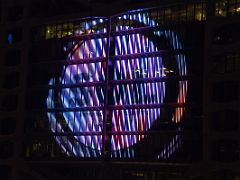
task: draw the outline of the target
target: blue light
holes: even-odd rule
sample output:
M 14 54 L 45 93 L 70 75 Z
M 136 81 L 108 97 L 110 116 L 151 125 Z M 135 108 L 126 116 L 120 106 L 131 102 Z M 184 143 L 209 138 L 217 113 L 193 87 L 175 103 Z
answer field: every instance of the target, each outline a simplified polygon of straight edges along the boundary
M 102 148 L 103 113 L 104 97 L 104 87 L 98 85 L 88 87 L 64 88 L 57 92 L 50 88 L 46 102 L 48 109 L 52 109 L 57 108 L 54 102 L 57 96 L 61 108 L 67 109 L 61 113 L 53 112 L 47 113 L 52 132 L 65 132 L 58 118 L 61 115 L 63 121 L 71 132 L 82 133 L 100 133 L 100 135 L 74 135 L 73 140 L 67 137 L 56 136 L 56 141 L 69 156 L 86 157 L 100 157 Z M 123 135 L 122 132 L 145 132 L 151 129 L 153 125 L 161 116 L 161 108 L 151 108 L 147 109 L 134 109 L 112 110 L 112 132 L 117 133 L 111 136 L 111 158 L 119 157 L 132 158 L 136 154 L 133 146 L 145 138 L 145 135 L 139 135 L 135 134 L 129 135 Z M 119 84 L 113 85 L 113 105 L 118 106 L 146 104 L 163 104 L 166 96 L 166 82 L 155 82 L 128 84 Z M 162 55 L 157 56 L 132 58 L 113 61 L 113 81 L 128 79 L 135 80 L 141 78 L 163 78 L 167 75 L 165 71 L 167 68 L 164 62 Z M 64 66 L 60 79 L 60 85 L 65 85 L 80 84 L 88 82 L 105 82 L 105 62 L 89 63 Z M 115 50 L 115 56 L 122 55 L 159 52 L 160 49 L 152 39 L 141 33 L 136 34 L 116 36 L 114 48 Z M 106 57 L 107 38 L 98 38 L 85 40 L 74 47 L 74 51 L 69 54 L 67 61 L 73 61 L 79 59 Z M 146 26 L 158 26 L 157 22 L 150 19 L 147 14 L 142 12 L 135 14 L 119 16 L 118 19 L 130 19 Z M 165 146 L 157 156 L 157 158 L 168 158 L 178 149 L 180 138 L 176 135 L 170 142 L 164 145 Z M 171 46 L 174 50 L 183 48 L 176 33 L 170 30 L 163 31 L 154 31 L 154 35 L 159 37 L 164 34 L 169 41 Z M 186 68 L 185 55 L 176 55 L 176 73 L 182 76 L 187 74 Z M 187 81 L 179 81 L 178 98 L 178 103 L 185 102 L 187 91 Z M 85 29 L 78 29 L 79 33 L 82 31 L 88 33 L 91 28 L 99 23 L 103 23 L 103 19 L 84 22 Z M 177 123 L 181 120 L 183 113 L 182 109 L 176 108 L 172 116 L 172 121 Z M 83 108 L 86 107 L 100 107 L 100 116 L 96 111 L 88 110 L 66 110 L 68 109 Z M 126 27 L 122 25 L 117 25 L 115 30 L 118 32 L 124 29 L 133 27 Z M 51 78 L 48 85 L 55 85 L 55 79 Z M 106 27 L 102 30 L 106 33 Z M 101 33 L 101 29 L 95 31 Z
M 13 42 L 13 37 L 12 33 L 10 33 L 9 32 L 8 37 L 7 41 L 8 39 L 8 43 L 10 46 Z

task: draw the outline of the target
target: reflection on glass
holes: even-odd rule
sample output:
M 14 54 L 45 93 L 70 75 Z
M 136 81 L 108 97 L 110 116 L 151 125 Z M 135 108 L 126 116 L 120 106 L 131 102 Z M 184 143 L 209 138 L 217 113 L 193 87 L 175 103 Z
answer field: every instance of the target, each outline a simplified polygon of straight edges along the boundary
M 189 21 L 194 20 L 194 15 L 195 17 L 194 12 L 194 4 L 191 4 L 187 6 L 187 20 Z
M 215 16 L 221 16 L 225 17 L 223 16 L 234 15 L 240 13 L 240 1 L 238 0 L 218 0 L 217 2 L 216 0 L 215 7 Z

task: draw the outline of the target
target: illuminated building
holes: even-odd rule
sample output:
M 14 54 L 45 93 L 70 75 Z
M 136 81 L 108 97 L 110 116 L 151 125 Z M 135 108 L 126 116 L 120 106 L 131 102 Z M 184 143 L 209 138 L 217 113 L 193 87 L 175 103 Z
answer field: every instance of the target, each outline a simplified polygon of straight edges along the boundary
M 163 1 L 93 1 L 86 2 L 74 0 L 68 1 L 26 1 L 21 4 L 13 1 L 1 2 L 1 41 L 4 46 L 1 50 L 2 67 L 1 90 L 1 127 L 0 146 L 3 150 L 0 154 L 1 161 L 0 165 L 3 179 L 66 179 L 148 179 L 152 180 L 163 179 L 239 179 L 239 115 L 239 75 L 240 63 L 238 30 L 240 29 L 239 12 L 240 4 L 239 0 L 217 1 L 191 1 L 187 2 Z

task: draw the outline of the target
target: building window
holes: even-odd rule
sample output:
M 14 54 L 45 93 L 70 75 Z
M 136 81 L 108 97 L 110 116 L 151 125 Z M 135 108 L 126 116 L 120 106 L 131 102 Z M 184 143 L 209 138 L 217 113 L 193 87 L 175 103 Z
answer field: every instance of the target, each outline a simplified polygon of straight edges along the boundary
M 97 25 L 92 25 L 90 20 L 89 22 L 83 24 L 83 23 L 79 21 L 73 22 L 69 22 L 58 24 L 50 24 L 46 26 L 36 27 L 31 30 L 31 36 L 33 41 L 44 40 L 59 38 L 69 37 L 81 35 L 85 34 L 96 33 L 96 29 L 102 29 L 105 33 L 107 25 L 104 23 L 105 19 L 101 19 L 101 25 L 99 26 L 97 21 L 92 21 Z M 202 21 L 206 20 L 206 3 L 192 3 L 185 6 L 171 6 L 159 9 L 154 9 L 149 12 L 149 16 L 160 23 L 169 23 L 169 21 L 173 22 L 194 21 Z M 129 19 L 118 19 L 118 21 L 113 23 L 125 24 Z M 89 29 L 88 32 L 84 31 L 89 26 L 93 26 L 93 28 Z M 98 30 L 97 34 L 98 33 L 103 33 Z
M 199 4 L 195 4 L 195 20 L 199 21 L 206 20 L 206 12 L 205 14 L 206 10 L 206 4 L 202 3 L 197 3 Z
M 12 29 L 8 31 L 7 32 L 6 40 L 7 44 L 11 45 L 12 44 L 19 42 L 22 40 L 22 29 L 20 28 L 16 28 Z
M 4 141 L 0 142 L 0 150 L 1 148 L 0 154 L 0 158 L 2 159 L 9 158 L 13 155 L 14 149 L 13 143 L 8 141 Z
M 7 52 L 6 51 L 5 58 L 5 65 L 8 66 L 14 66 L 20 64 L 21 60 L 21 51 L 17 49 L 13 49 L 15 50 L 11 50 Z
M 222 169 L 220 170 L 219 170 L 215 172 L 212 173 L 212 178 L 210 179 L 215 180 L 239 180 L 239 175 L 236 175 L 238 174 L 229 169 Z
M 240 38 L 239 37 L 240 25 L 236 24 L 228 24 L 221 27 L 216 28 L 214 31 L 214 36 L 213 43 L 216 44 L 221 45 L 234 43 L 239 42 Z
M 215 57 L 214 57 L 212 65 L 212 72 L 217 74 L 221 74 L 237 72 L 240 71 L 240 54 L 238 53 L 230 53 L 226 54 L 222 54 Z
M 223 140 L 218 140 L 213 142 L 212 147 L 212 159 L 216 161 L 225 162 L 229 162 L 238 161 L 240 157 L 240 151 L 239 144 L 237 140 L 227 139 Z
M 34 158 L 39 159 L 37 158 L 44 159 L 45 159 L 53 157 L 62 157 L 64 156 L 64 152 L 59 149 L 57 145 L 54 141 L 52 137 L 51 137 L 47 139 L 49 140 L 44 140 L 46 141 L 35 139 L 34 141 L 30 140 L 27 142 L 26 146 L 25 157 L 28 158 Z
M 30 40 L 33 42 L 38 42 L 42 40 L 45 40 L 45 29 L 40 27 L 35 27 L 31 29 L 30 34 Z
M 17 109 L 18 103 L 18 96 L 16 95 L 7 95 L 3 97 L 1 103 L 1 110 L 6 111 L 13 111 Z
M 29 61 L 32 63 L 41 62 L 46 61 L 44 62 L 51 61 L 59 61 L 66 58 L 66 51 L 63 51 L 63 49 L 64 43 L 59 43 L 59 41 L 46 41 L 43 43 L 35 44 L 31 46 L 29 54 Z M 38 71 L 40 70 L 38 69 L 37 69 Z
M 34 68 L 33 66 L 31 70 L 29 70 L 28 86 L 30 86 L 28 87 L 43 85 L 47 83 L 45 82 L 48 82 L 49 75 L 53 74 L 57 74 L 58 71 L 60 67 L 58 66 L 60 65 L 55 64 L 51 64 L 47 67 L 49 68 L 40 68 L 36 66 Z M 55 65 L 55 69 L 54 67 Z
M 65 24 L 50 25 L 46 26 L 45 33 L 46 36 L 44 37 L 47 39 L 58 38 L 62 38 L 68 36 L 72 36 L 74 32 L 73 31 L 73 24 L 71 23 L 63 23 Z
M 217 0 L 215 3 L 215 16 L 221 16 L 219 17 L 229 16 L 233 15 L 238 14 L 240 13 L 240 1 L 238 0 Z
M 22 7 L 18 5 L 14 5 L 14 6 L 9 7 L 7 16 L 7 20 L 10 21 L 16 21 L 20 20 L 23 16 L 23 9 Z
M 19 72 L 9 72 L 11 73 L 7 73 L 4 78 L 3 84 L 3 88 L 9 88 L 7 89 L 15 88 L 19 86 L 19 79 L 20 75 L 19 77 Z
M 227 14 L 227 0 L 220 0 L 221 1 L 217 1 L 215 4 L 215 16 L 226 16 Z
M 31 117 L 31 115 L 24 121 L 26 122 L 25 125 L 25 131 L 28 132 L 47 132 L 49 128 L 48 119 L 45 118 L 40 115 L 36 116 L 35 114 L 36 117 Z
M 16 126 L 16 122 L 15 118 L 3 118 L 5 119 L 1 119 L 0 122 L 0 134 L 5 135 L 11 134 L 15 132 Z
M 228 109 L 226 110 L 221 111 L 217 111 L 213 113 L 212 112 L 211 124 L 211 128 L 216 131 L 234 131 L 238 130 L 239 125 L 239 121 L 238 112 L 237 110 L 232 110 Z
M 239 89 L 238 82 L 236 81 L 224 81 L 222 82 L 217 82 L 213 84 L 212 98 L 214 102 L 229 102 L 238 100 L 239 94 Z

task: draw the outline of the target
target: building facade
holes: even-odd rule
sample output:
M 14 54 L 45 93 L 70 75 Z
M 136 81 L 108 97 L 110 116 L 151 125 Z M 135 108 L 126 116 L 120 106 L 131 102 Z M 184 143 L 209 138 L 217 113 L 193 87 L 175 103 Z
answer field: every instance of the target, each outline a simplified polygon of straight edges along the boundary
M 240 57 L 238 33 L 240 28 L 240 0 L 186 1 L 87 1 L 21 1 L 6 1 L 2 0 L 0 4 L 1 16 L 1 56 L 0 136 L 0 169 L 1 179 L 110 179 L 118 180 L 127 179 L 155 180 L 186 179 L 227 179 L 236 180 L 240 179 L 240 165 L 239 92 Z

